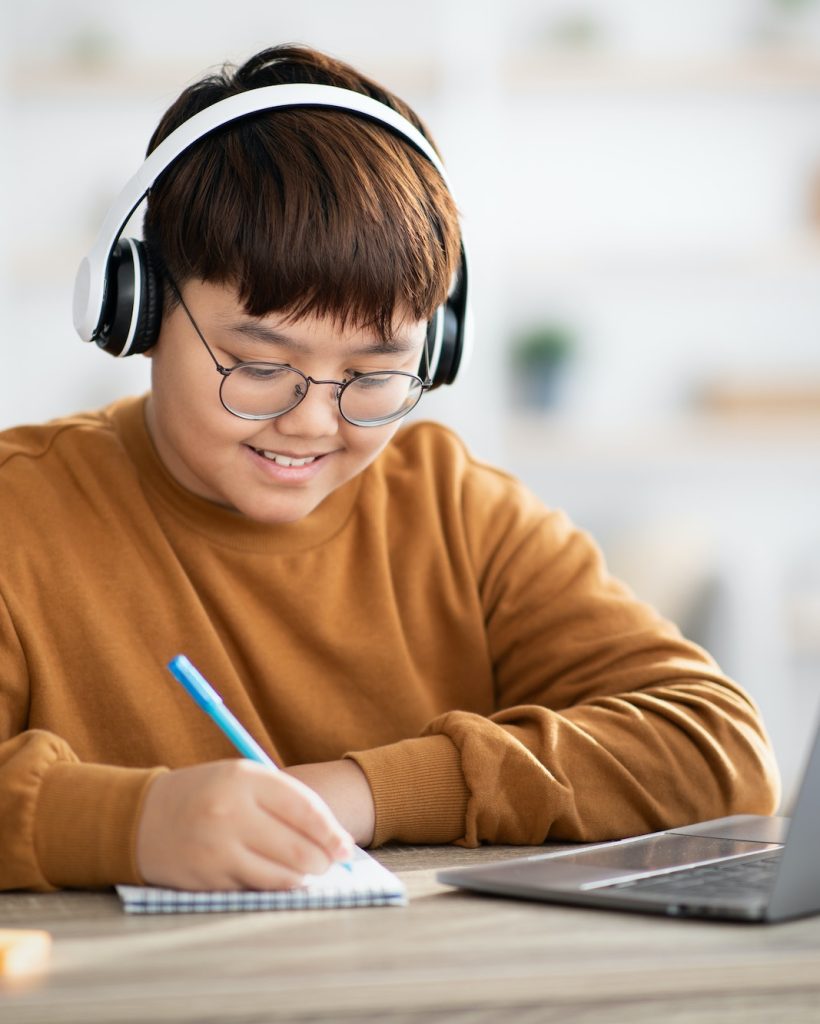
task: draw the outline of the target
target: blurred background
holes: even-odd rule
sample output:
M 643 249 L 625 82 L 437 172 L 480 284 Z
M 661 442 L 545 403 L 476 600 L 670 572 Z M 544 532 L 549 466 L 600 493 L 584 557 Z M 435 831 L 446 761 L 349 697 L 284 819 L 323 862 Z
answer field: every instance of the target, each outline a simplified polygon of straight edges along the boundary
M 3 368 L 0 374 L 0 428 L 93 407 L 149 386 L 146 359 L 116 361 L 76 339 L 71 322 L 72 277 L 110 202 L 140 163 L 155 122 L 184 85 L 223 60 L 237 62 L 273 42 L 305 42 L 349 61 L 405 97 L 425 119 L 443 151 L 462 212 L 471 261 L 476 337 L 474 361 L 457 386 L 425 398 L 421 412 L 455 426 L 478 455 L 506 467 L 596 536 L 614 572 L 709 649 L 761 704 L 781 763 L 787 807 L 816 718 L 820 683 L 820 5 L 814 0 L 376 0 L 285 2 L 278 0 L 146 0 L 129 6 L 101 0 L 29 0 L 5 6 L 1 37 L 0 286 Z

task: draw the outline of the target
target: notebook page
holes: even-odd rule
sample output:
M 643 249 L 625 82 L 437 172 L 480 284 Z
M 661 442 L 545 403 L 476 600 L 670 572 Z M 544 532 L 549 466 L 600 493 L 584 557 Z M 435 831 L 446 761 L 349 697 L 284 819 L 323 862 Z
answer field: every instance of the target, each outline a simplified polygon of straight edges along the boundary
M 126 913 L 156 913 L 227 912 L 286 909 L 319 909 L 372 906 L 403 905 L 407 902 L 405 888 L 399 879 L 361 849 L 357 848 L 350 862 L 350 869 L 336 863 L 323 875 L 306 877 L 306 886 L 287 891 L 229 891 L 197 892 L 148 886 L 117 885 L 116 890 Z

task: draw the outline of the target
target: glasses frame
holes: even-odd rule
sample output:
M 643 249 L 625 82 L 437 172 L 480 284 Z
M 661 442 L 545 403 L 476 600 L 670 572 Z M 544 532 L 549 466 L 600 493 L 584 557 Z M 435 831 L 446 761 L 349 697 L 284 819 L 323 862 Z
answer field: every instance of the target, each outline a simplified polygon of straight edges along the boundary
M 409 371 L 389 370 L 367 372 L 351 378 L 342 380 L 313 378 L 292 365 L 265 361 L 242 361 L 231 367 L 224 367 L 217 359 L 190 311 L 177 285 L 169 276 L 170 283 L 195 332 L 204 346 L 221 378 L 219 389 L 220 403 L 229 414 L 241 419 L 251 421 L 264 421 L 279 418 L 296 408 L 306 398 L 311 384 L 332 384 L 337 388 L 336 401 L 340 416 L 350 425 L 363 428 L 384 426 L 408 415 L 417 405 L 424 393 L 432 387 L 432 380 L 430 376 L 428 339 L 426 335 L 423 347 L 426 375 L 426 380 Z M 232 373 L 245 367 L 256 366 L 285 368 L 298 375 L 305 381 L 304 391 L 291 406 L 279 412 L 264 414 L 239 413 L 228 405 L 223 396 L 223 388 Z M 357 421 L 345 415 L 341 402 L 345 390 L 351 385 L 369 377 L 381 377 L 386 374 L 401 375 L 418 381 L 420 389 L 413 405 L 391 416 L 370 422 Z

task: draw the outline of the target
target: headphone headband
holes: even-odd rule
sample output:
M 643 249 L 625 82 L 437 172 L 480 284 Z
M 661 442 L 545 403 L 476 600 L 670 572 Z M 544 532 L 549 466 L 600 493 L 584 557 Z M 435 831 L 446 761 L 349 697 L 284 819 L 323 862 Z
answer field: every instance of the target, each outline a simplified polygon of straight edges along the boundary
M 313 84 L 287 84 L 262 87 L 233 95 L 211 105 L 187 120 L 164 139 L 148 157 L 123 189 L 109 210 L 90 252 L 81 262 L 75 280 L 73 307 L 74 326 L 82 340 L 89 342 L 95 339 L 100 329 L 105 304 L 108 261 L 119 237 L 129 218 L 148 193 L 156 180 L 184 151 L 200 139 L 226 124 L 254 113 L 290 107 L 327 107 L 351 112 L 370 118 L 391 128 L 418 149 L 435 167 L 450 190 L 449 180 L 438 154 L 418 129 L 394 109 L 366 95 L 337 87 Z

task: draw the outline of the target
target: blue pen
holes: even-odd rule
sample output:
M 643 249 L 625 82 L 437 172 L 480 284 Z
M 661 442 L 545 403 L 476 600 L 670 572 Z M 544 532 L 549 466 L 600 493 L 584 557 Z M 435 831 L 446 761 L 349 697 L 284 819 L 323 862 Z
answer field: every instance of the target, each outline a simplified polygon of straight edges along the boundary
M 229 710 L 218 693 L 193 665 L 185 655 L 179 654 L 168 663 L 169 670 L 196 702 L 212 719 L 244 757 L 278 770 L 278 767 Z M 352 871 L 351 865 L 345 861 L 342 866 Z
M 171 672 L 198 704 L 212 719 L 244 757 L 277 770 L 279 768 L 226 707 L 221 697 L 193 665 L 186 656 L 180 654 L 169 662 L 168 667 Z

